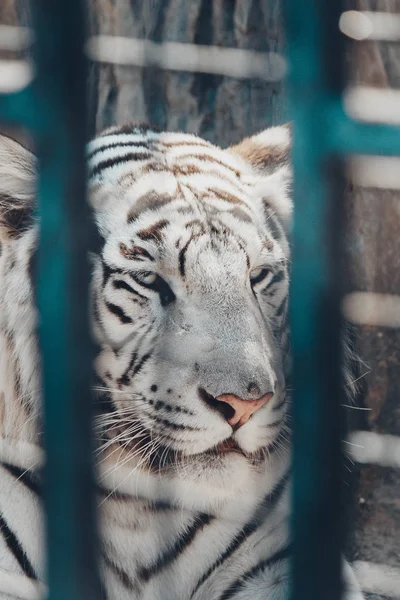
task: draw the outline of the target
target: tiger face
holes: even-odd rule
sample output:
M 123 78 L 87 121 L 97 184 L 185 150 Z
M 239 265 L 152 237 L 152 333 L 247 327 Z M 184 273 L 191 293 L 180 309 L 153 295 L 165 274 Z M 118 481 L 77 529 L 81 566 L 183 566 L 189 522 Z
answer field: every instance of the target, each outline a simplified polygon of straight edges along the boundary
M 147 127 L 126 126 L 108 130 L 88 146 L 89 198 L 100 239 L 99 251 L 92 256 L 92 327 L 99 349 L 95 363 L 98 415 L 96 424 L 101 457 L 121 463 L 137 473 L 155 473 L 162 477 L 229 487 L 231 494 L 258 470 L 264 468 L 271 454 L 284 442 L 286 429 L 287 313 L 289 251 L 286 232 L 290 214 L 289 131 L 287 127 L 271 128 L 225 151 L 193 135 L 156 132 Z M 26 235 L 32 248 L 32 225 L 22 236 L 8 236 L 20 245 Z M 14 209 L 22 208 L 24 194 L 6 192 L 21 202 Z
M 284 226 L 289 210 L 287 153 L 290 134 L 286 128 L 275 128 L 246 141 L 229 151 L 220 149 L 192 135 L 157 133 L 147 129 L 113 129 L 90 144 L 89 157 L 91 200 L 103 241 L 101 253 L 94 259 L 93 298 L 93 318 L 95 334 L 100 350 L 96 363 L 103 403 L 106 396 L 109 413 L 104 418 L 111 440 L 125 447 L 145 468 L 169 471 L 185 464 L 193 469 L 207 467 L 208 472 L 238 460 L 254 466 L 264 459 L 283 430 L 285 410 L 285 360 L 288 349 L 286 323 L 288 284 L 288 247 Z

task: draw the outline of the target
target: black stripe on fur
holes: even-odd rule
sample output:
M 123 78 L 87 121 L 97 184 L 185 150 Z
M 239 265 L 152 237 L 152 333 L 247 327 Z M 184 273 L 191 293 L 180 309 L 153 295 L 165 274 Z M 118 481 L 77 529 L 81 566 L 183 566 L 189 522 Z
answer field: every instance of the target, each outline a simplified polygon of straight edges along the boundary
M 106 302 L 106 306 L 109 311 L 113 314 L 124 324 L 132 323 L 132 319 L 124 313 L 124 312 L 121 307 L 109 302 Z
M 250 535 L 256 531 L 260 524 L 274 508 L 278 502 L 285 488 L 290 476 L 290 469 L 283 476 L 272 491 L 265 498 L 261 506 L 256 512 L 252 519 L 245 524 L 240 533 L 236 535 L 219 559 L 209 568 L 199 580 L 192 593 L 191 599 L 197 591 L 213 573 L 218 568 L 242 545 Z
M 113 281 L 113 285 L 114 289 L 123 289 L 129 292 L 129 293 L 135 293 L 135 291 L 126 281 L 121 279 L 118 279 Z
M 185 269 L 186 253 L 189 245 L 193 238 L 191 236 L 183 248 L 180 250 L 179 255 L 179 260 L 178 258 L 179 264 L 179 271 L 182 277 L 185 277 Z
M 109 559 L 107 555 L 103 552 L 103 557 L 105 565 L 112 571 L 126 589 L 130 591 L 130 592 L 137 591 L 137 586 L 134 581 L 132 581 L 128 574 L 122 569 Z
M 246 582 L 261 573 L 266 569 L 283 560 L 289 557 L 290 553 L 290 546 L 286 546 L 273 554 L 273 555 L 257 564 L 230 585 L 230 587 L 220 596 L 219 600 L 229 600 L 245 586 Z
M 135 141 L 123 142 L 122 141 L 106 144 L 95 149 L 88 154 L 87 159 L 89 161 L 97 154 L 104 151 L 111 149 L 127 147 L 137 148 L 138 147 L 145 147 L 149 144 L 147 140 L 143 140 L 139 141 Z
M 103 171 L 110 168 L 133 161 L 139 161 L 149 160 L 152 156 L 152 154 L 148 152 L 131 152 L 121 156 L 116 156 L 107 160 L 102 161 L 97 164 L 90 172 L 90 178 L 94 177 L 98 175 Z
M 17 480 L 23 484 L 35 494 L 40 497 L 42 493 L 38 480 L 35 474 L 31 471 L 27 469 L 22 469 L 14 465 L 2 462 L 1 465 Z
M 147 582 L 175 560 L 181 555 L 186 548 L 190 545 L 198 533 L 215 518 L 206 514 L 200 514 L 195 519 L 191 526 L 177 539 L 172 547 L 163 554 L 159 556 L 156 562 L 152 565 L 148 567 L 143 567 L 139 572 L 139 578 Z
M 32 565 L 29 560 L 18 539 L 14 532 L 9 528 L 7 523 L 0 513 L 0 530 L 9 549 L 17 561 L 26 576 L 32 579 L 38 580 L 38 578 Z

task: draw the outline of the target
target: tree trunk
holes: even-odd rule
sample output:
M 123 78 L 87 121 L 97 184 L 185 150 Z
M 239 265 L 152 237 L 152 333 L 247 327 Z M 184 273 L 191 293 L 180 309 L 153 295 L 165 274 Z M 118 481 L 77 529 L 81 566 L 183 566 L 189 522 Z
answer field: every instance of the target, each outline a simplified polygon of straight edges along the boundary
M 132 119 L 151 123 L 162 129 L 192 132 L 220 145 L 227 145 L 239 140 L 241 136 L 287 119 L 281 83 L 270 83 L 259 80 L 239 80 L 217 75 L 166 71 L 154 68 L 145 69 L 101 64 L 97 69 L 96 130 Z M 283 50 L 283 38 L 279 0 L 225 0 L 214 2 L 207 0 L 178 0 L 128 1 L 93 0 L 91 14 L 92 32 L 160 41 L 171 41 L 278 52 Z
M 349 247 L 350 289 L 400 295 L 400 192 L 355 188 L 349 199 L 349 230 L 352 242 Z M 357 558 L 399 567 L 400 563 L 400 475 L 399 470 L 369 465 L 362 468 L 357 498 L 355 545 Z M 383 327 L 362 326 L 357 329 L 359 351 L 365 363 L 365 406 L 370 409 L 365 419 L 364 426 L 378 433 L 385 433 L 400 436 L 400 330 Z M 393 43 L 365 42 L 349 43 L 349 78 L 351 82 L 381 88 L 400 86 L 400 45 Z M 348 9 L 365 10 L 399 13 L 399 4 L 397 0 L 347 0 Z

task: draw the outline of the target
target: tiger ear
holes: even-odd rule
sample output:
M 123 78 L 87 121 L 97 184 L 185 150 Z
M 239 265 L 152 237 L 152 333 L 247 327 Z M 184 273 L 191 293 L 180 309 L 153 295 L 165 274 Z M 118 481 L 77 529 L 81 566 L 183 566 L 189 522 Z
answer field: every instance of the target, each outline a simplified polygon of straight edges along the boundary
M 0 239 L 5 240 L 17 237 L 26 231 L 33 223 L 33 214 L 35 202 L 36 172 L 36 159 L 33 153 L 11 138 L 0 134 Z
M 293 209 L 291 194 L 292 173 L 290 164 L 291 154 L 291 129 L 289 124 L 281 126 L 273 127 L 245 139 L 237 145 L 230 147 L 229 151 L 237 153 L 251 168 L 254 178 L 256 195 L 263 199 L 266 209 L 277 214 L 286 229 L 290 229 Z

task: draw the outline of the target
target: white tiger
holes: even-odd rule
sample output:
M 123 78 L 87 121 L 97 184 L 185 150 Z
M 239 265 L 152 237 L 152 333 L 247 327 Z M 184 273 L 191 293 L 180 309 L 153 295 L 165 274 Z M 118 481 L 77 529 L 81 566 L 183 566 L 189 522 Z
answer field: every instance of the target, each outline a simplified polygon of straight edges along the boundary
M 159 133 L 145 126 L 129 125 L 108 130 L 88 146 L 90 202 L 101 240 L 100 251 L 93 256 L 92 303 L 93 330 L 100 349 L 95 364 L 99 414 L 96 421 L 100 476 L 101 546 L 100 561 L 104 600 L 285 600 L 289 593 L 290 436 L 287 385 L 289 348 L 287 314 L 289 245 L 286 233 L 291 213 L 289 156 L 290 132 L 286 126 L 271 128 L 225 151 L 195 136 L 178 133 Z M 30 270 L 38 228 L 33 218 L 36 161 L 32 154 L 7 137 L 0 138 L 0 229 L 1 233 L 0 344 L 0 458 L 0 599 L 34 598 L 45 578 L 38 469 L 41 458 L 40 380 Z M 362 598 L 350 569 L 346 566 L 347 600 Z

